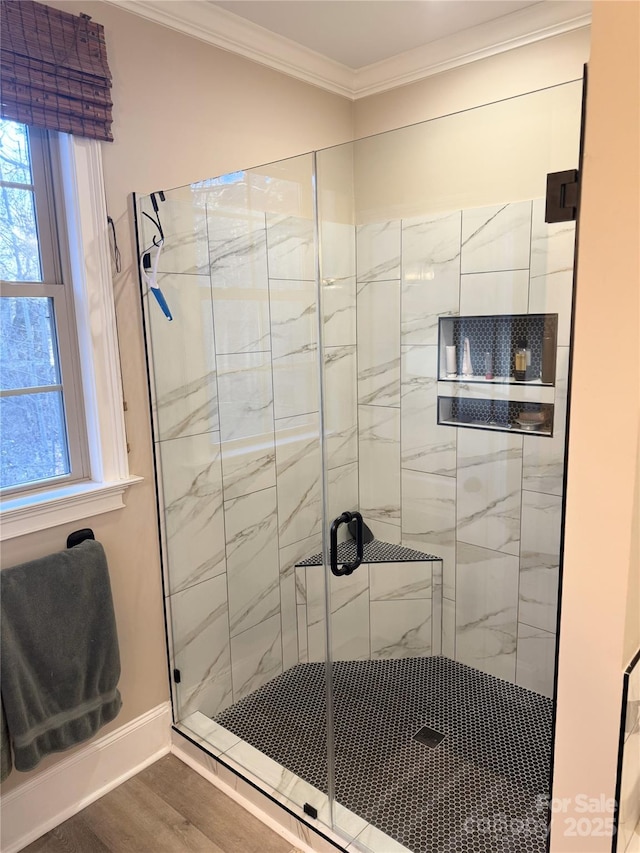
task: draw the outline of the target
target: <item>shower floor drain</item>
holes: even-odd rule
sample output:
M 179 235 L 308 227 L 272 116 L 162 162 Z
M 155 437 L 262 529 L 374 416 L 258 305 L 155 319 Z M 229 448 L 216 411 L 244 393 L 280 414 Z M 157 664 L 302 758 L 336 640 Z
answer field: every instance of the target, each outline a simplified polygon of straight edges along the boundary
M 433 749 L 437 747 L 444 739 L 445 735 L 426 726 L 424 726 L 414 735 L 414 739 L 426 746 Z

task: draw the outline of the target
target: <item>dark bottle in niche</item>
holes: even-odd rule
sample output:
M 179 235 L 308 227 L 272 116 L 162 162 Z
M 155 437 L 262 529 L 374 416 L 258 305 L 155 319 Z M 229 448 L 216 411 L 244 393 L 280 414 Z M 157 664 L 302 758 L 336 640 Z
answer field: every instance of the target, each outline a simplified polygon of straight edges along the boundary
M 556 355 L 555 336 L 547 324 L 545 324 L 542 341 L 541 372 L 541 379 L 544 384 L 552 384 L 555 382 L 556 362 Z
M 514 377 L 516 381 L 525 381 L 531 378 L 530 374 L 531 370 L 531 352 L 527 345 L 526 339 L 520 339 L 517 343 L 514 356 Z

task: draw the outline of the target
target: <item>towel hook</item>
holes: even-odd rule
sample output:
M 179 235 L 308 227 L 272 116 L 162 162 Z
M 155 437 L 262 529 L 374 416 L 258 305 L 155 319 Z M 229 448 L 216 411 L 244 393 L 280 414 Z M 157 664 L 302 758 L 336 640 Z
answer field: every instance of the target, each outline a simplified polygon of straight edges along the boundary
M 67 538 L 66 548 L 70 548 L 75 546 L 86 540 L 95 540 L 95 536 L 93 530 L 90 528 L 85 528 L 72 532 Z

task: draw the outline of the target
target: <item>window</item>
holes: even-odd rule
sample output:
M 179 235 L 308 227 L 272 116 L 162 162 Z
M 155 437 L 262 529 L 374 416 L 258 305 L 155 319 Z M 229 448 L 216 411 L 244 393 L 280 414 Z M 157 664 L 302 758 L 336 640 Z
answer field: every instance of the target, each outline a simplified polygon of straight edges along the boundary
M 20 131 L 21 125 L 0 120 L 2 130 L 9 126 L 15 136 L 3 136 L 0 185 L 0 273 L 0 304 L 7 305 L 7 322 L 14 322 L 13 340 L 1 330 L 0 407 L 22 405 L 18 398 L 43 393 L 49 401 L 62 400 L 49 423 L 37 405 L 19 418 L 35 417 L 35 424 L 13 423 L 22 452 L 24 485 L 8 485 L 0 493 L 0 541 L 121 509 L 127 488 L 143 479 L 129 472 L 109 248 L 109 240 L 100 142 L 59 132 L 49 152 L 41 147 L 39 131 Z M 14 211 L 4 199 L 22 198 L 22 219 L 11 227 L 11 241 L 4 241 Z M 27 298 L 51 300 L 38 309 L 18 300 Z M 32 464 L 37 455 L 36 438 L 42 436 L 46 453 Z M 65 441 L 55 444 L 56 423 Z M 8 438 L 1 421 L 0 446 Z M 84 449 L 80 425 L 86 425 Z M 30 455 L 23 455 L 26 439 Z M 15 371 L 4 376 L 6 365 Z M 44 457 L 48 470 L 39 467 Z M 16 256 L 15 242 L 23 251 Z M 10 314 L 19 307 L 23 314 Z
M 59 225 L 64 223 L 59 165 L 54 136 L 12 121 L 0 119 L 0 484 L 5 494 L 77 481 L 88 477 L 87 455 L 72 294 L 63 237 Z

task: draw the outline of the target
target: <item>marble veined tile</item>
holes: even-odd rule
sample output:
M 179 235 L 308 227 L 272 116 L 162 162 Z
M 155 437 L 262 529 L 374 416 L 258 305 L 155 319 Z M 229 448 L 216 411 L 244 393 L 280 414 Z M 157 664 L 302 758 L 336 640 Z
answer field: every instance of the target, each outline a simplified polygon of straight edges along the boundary
M 459 309 L 461 222 L 461 212 L 402 220 L 402 344 L 438 345 L 438 317 L 456 315 Z
M 493 675 L 514 682 L 516 673 L 517 617 L 518 603 L 518 557 L 459 542 L 457 548 L 456 618 L 456 660 Z
M 280 573 L 280 607 L 281 627 L 282 661 L 283 671 L 299 663 L 299 652 L 297 618 L 296 589 L 296 580 L 293 570 L 289 573 Z
M 364 282 L 396 280 L 400 278 L 401 256 L 401 220 L 394 220 L 389 222 L 368 224 L 358 226 L 356 230 L 357 272 L 357 282 Z
M 280 600 L 279 585 L 279 562 L 277 532 L 277 500 L 275 487 L 226 501 L 224 507 L 225 518 L 230 631 L 234 636 L 279 613 Z
M 330 599 L 332 654 L 334 660 L 360 660 L 369 659 L 370 652 L 369 625 L 369 581 L 367 564 L 362 564 L 353 574 L 340 577 L 330 576 Z M 309 651 L 309 660 L 324 660 L 326 622 L 323 567 L 307 567 L 307 608 Z
M 562 498 L 559 496 L 523 491 L 522 496 L 522 536 L 520 556 L 520 591 L 519 620 L 527 625 L 551 632 L 556 632 L 561 528 L 562 518 Z
M 462 210 L 462 240 L 461 273 L 472 273 L 528 269 L 530 253 L 531 219 L 531 201 Z
M 275 486 L 275 442 L 273 429 L 265 434 L 230 440 L 222 443 L 222 467 L 225 499 L 230 499 Z
M 306 604 L 306 567 L 294 565 L 304 559 L 322 551 L 322 534 L 317 534 L 280 549 L 280 558 L 281 574 L 295 572 L 296 586 L 296 601 L 298 605 Z
M 327 503 L 329 522 L 347 510 L 357 510 L 359 506 L 358 499 L 359 492 L 358 469 L 357 461 L 337 468 L 330 469 L 327 476 L 328 492 L 328 499 Z M 346 525 L 342 525 L 338 532 L 338 541 L 342 542 L 352 538 Z
M 623 749 L 619 810 L 618 839 L 618 850 L 627 853 L 631 853 L 635 844 L 634 833 L 640 819 L 640 727 L 636 727 L 626 741 Z
M 290 545 L 280 548 L 280 570 L 281 576 L 290 576 L 294 574 L 294 569 L 298 578 L 297 603 L 302 604 L 306 603 L 306 597 L 304 581 L 305 573 L 305 567 L 300 567 L 295 570 L 295 564 L 322 551 L 322 538 L 321 531 L 309 537 L 298 541 Z
M 518 555 L 520 546 L 520 522 L 522 455 L 522 436 L 478 430 L 460 430 L 458 435 L 457 518 L 458 539 L 466 543 Z
M 380 853 L 381 850 L 385 853 L 411 853 L 411 851 L 381 831 L 371 824 L 368 824 L 364 830 L 359 834 L 355 840 L 347 849 L 348 853 Z
M 431 599 L 431 655 L 442 655 L 443 619 L 443 565 L 442 560 L 431 562 L 431 590 L 432 594 Z
M 214 315 L 217 353 L 237 353 L 269 350 L 270 345 L 268 288 L 264 287 L 247 288 L 213 287 Z
M 225 572 L 226 567 L 224 541 L 223 495 L 220 456 L 219 433 L 215 432 L 166 441 L 159 443 L 162 471 L 164 510 L 168 564 L 169 593 L 174 593 Z
M 638 726 L 640 720 L 640 665 L 636 665 L 629 675 L 627 701 L 625 719 L 625 738 Z
M 558 313 L 558 346 L 569 346 L 573 282 L 575 222 L 553 223 L 545 223 L 545 199 L 536 199 L 533 203 L 529 300 L 529 313 Z
M 242 740 L 227 752 L 226 757 L 248 771 L 262 783 L 260 787 L 264 789 L 277 800 L 287 805 L 294 804 L 302 809 L 307 802 L 318 810 L 318 820 L 326 825 L 330 825 L 328 796 Z M 350 837 L 357 835 L 367 824 L 365 820 L 346 809 L 338 803 L 334 803 L 333 817 L 337 828 Z
M 297 566 L 294 568 L 296 583 L 296 603 L 299 605 L 306 605 L 307 594 L 306 593 L 306 567 Z
M 213 286 L 247 288 L 267 285 L 268 276 L 266 246 L 266 226 L 264 213 L 256 211 L 228 211 L 217 209 L 209 209 L 207 222 L 208 230 L 210 269 Z
M 208 276 L 167 274 L 158 276 L 158 283 L 174 317 L 172 323 L 167 320 L 152 296 L 148 297 L 148 311 L 153 362 L 154 406 L 159 439 L 163 440 L 215 430 L 219 428 L 215 357 L 213 335 L 213 321 L 210 284 Z
M 455 532 L 456 516 L 456 482 L 454 478 L 407 470 L 402 470 L 402 544 L 439 557 L 443 560 L 443 594 L 447 597 L 455 597 L 455 584 L 456 536 Z
M 278 493 L 278 521 L 280 548 L 320 532 L 322 518 L 321 495 L 321 467 L 319 423 L 318 412 L 276 421 L 276 469 Z
M 351 345 L 356 345 L 356 280 L 355 276 L 345 279 L 323 280 L 321 293 L 323 324 L 323 346 L 328 347 Z
M 371 522 L 382 522 L 400 527 L 400 410 L 395 408 L 372 406 L 360 406 L 358 411 L 359 415 L 359 454 L 360 510 L 366 523 L 372 528 Z M 384 541 L 391 541 L 385 537 Z
M 516 668 L 516 684 L 552 699 L 554 685 L 556 638 L 555 634 L 520 623 L 518 627 L 517 659 Z
M 301 415 L 318 410 L 318 391 L 316 294 L 314 282 L 270 279 L 271 328 L 273 364 L 274 404 L 275 418 L 282 418 Z
M 285 216 L 277 214 L 266 214 L 269 275 L 271 279 L 282 279 L 315 281 L 316 273 L 314 227 L 312 220 L 294 216 Z
M 303 608 L 299 605 L 298 612 L 301 616 L 301 610 L 304 609 L 306 635 L 299 641 L 301 644 L 301 654 L 306 651 L 306 659 L 310 662 L 323 662 L 326 657 L 326 636 L 327 626 L 324 605 L 324 567 L 311 567 L 306 569 L 306 585 L 307 603 Z M 361 642 L 364 644 L 364 637 Z
M 528 302 L 528 270 L 515 270 L 500 272 L 466 274 L 461 276 L 460 293 L 460 314 L 467 316 L 505 314 L 526 314 Z
M 452 660 L 456 660 L 456 644 L 455 607 L 456 609 L 455 601 L 447 598 L 442 598 L 442 654 Z
M 413 600 L 396 600 L 372 601 L 370 605 L 371 619 L 371 659 L 403 658 L 429 655 L 431 651 L 431 642 L 432 604 L 431 599 L 415 599 Z
M 419 562 L 375 563 L 369 564 L 370 588 L 370 596 L 372 601 L 406 600 L 431 598 L 431 581 L 432 567 L 431 562 Z
M 169 596 L 173 638 L 174 666 L 180 670 L 181 680 L 176 689 L 178 706 L 177 715 L 180 720 L 198 710 L 210 717 L 232 704 L 229 646 L 229 631 L 226 577 L 221 575 Z
M 403 346 L 401 352 L 402 379 L 401 383 L 402 461 L 403 468 L 448 476 L 456 476 L 456 443 L 457 429 L 437 424 L 437 365 L 438 355 L 436 346 Z
M 358 286 L 357 303 L 358 365 L 358 397 L 361 405 L 400 406 L 400 281 L 384 281 L 363 283 Z
M 268 350 L 270 346 L 269 299 L 265 224 L 264 215 L 251 212 L 241 216 L 210 212 L 208 218 L 209 240 L 216 348 L 216 353 L 236 353 Z
M 559 347 L 557 351 L 554 420 L 553 436 L 548 438 L 532 435 L 523 436 L 523 488 L 527 490 L 562 496 L 564 479 L 564 465 L 569 363 L 569 347 Z
M 401 544 L 402 537 L 401 532 L 401 527 L 395 524 L 380 521 L 369 517 L 366 522 L 371 530 L 375 538 L 381 541 L 391 544 Z
M 233 701 L 236 702 L 253 692 L 281 673 L 282 668 L 281 624 L 279 613 L 236 636 L 231 638 L 231 650 L 233 693 Z
M 369 574 L 367 564 L 362 564 L 353 574 L 342 577 L 330 576 L 331 638 L 331 647 L 333 660 L 369 660 Z M 324 613 L 316 614 L 307 604 L 309 615 L 309 644 L 313 641 L 314 631 L 324 630 Z
M 322 280 L 327 283 L 356 278 L 356 230 L 354 225 L 348 223 L 332 222 L 321 218 L 320 223 L 321 247 L 321 268 Z
M 325 394 L 325 430 L 328 467 L 333 468 L 356 461 L 358 457 L 357 375 L 357 355 L 355 346 L 344 346 L 340 347 L 326 347 L 323 354 Z
M 283 671 L 299 662 L 298 614 L 297 609 L 298 598 L 300 594 L 299 573 L 304 577 L 304 569 L 294 570 L 295 563 L 308 556 L 321 550 L 321 537 L 319 534 L 280 549 L 279 555 L 280 575 L 280 600 L 282 631 L 283 663 Z M 306 624 L 303 636 L 306 643 Z M 302 597 L 301 604 L 306 600 Z
M 298 658 L 299 662 L 308 662 L 308 637 L 307 633 L 308 629 L 307 624 L 307 609 L 306 605 L 297 605 L 297 621 L 298 643 Z
M 221 438 L 223 442 L 254 436 L 262 436 L 269 433 L 273 428 L 273 398 L 271 360 L 269 353 L 218 355 L 218 384 Z
M 160 202 L 158 215 L 164 232 L 164 243 L 158 263 L 158 270 L 163 273 L 170 272 L 193 274 L 208 274 L 209 265 L 207 235 L 206 208 L 202 200 L 197 198 L 197 192 L 191 193 L 187 187 L 181 191 L 183 198 L 176 198 L 174 192 L 164 202 Z M 149 247 L 154 237 L 158 238 L 158 231 L 146 217 L 142 217 L 144 249 Z M 150 204 L 145 204 L 144 210 L 155 217 Z
M 240 738 L 199 711 L 196 712 L 181 720 L 181 725 L 188 730 L 194 740 L 199 743 L 207 745 L 208 750 L 218 755 L 226 751 L 239 742 Z
M 370 657 L 370 619 L 367 565 L 361 565 L 351 576 L 336 578 L 332 576 L 331 593 L 331 639 L 333 660 L 364 660 Z M 311 644 L 312 629 L 310 625 L 310 642 Z M 349 583 L 339 583 L 348 579 Z

